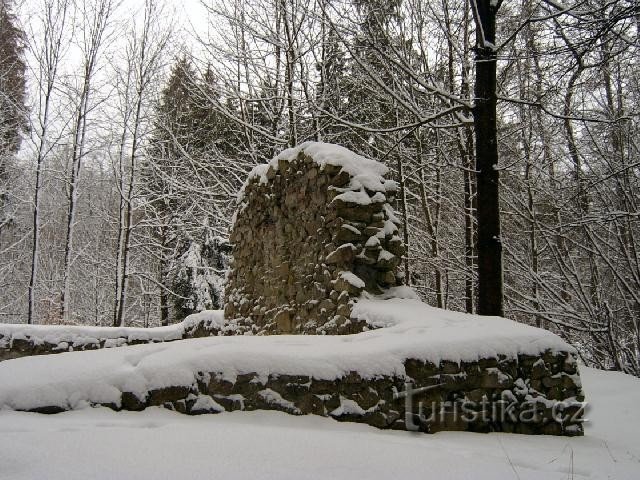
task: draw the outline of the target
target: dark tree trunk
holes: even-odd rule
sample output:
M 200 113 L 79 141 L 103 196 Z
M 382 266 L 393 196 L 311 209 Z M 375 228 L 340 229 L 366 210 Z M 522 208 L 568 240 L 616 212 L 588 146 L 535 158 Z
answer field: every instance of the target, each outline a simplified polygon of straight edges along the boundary
M 477 313 L 483 315 L 503 315 L 503 284 L 502 251 L 500 224 L 499 183 L 496 113 L 497 98 L 496 89 L 496 54 L 495 47 L 496 15 L 501 2 L 489 0 L 476 0 L 476 9 L 475 14 L 477 38 L 476 53 L 476 75 L 475 88 L 474 127 L 476 139 L 477 225 L 478 287 L 478 300 Z
M 163 215 L 166 225 L 160 228 L 159 236 L 161 247 L 160 252 L 159 284 L 160 290 L 159 300 L 160 306 L 160 318 L 161 326 L 168 326 L 170 318 L 170 311 L 168 287 L 169 285 L 169 264 L 168 251 L 170 251 L 169 238 L 169 229 L 168 225 L 170 224 L 169 215 Z
M 466 268 L 465 279 L 465 311 L 468 313 L 473 313 L 474 307 L 474 272 L 475 268 L 474 221 L 474 216 L 475 210 L 473 176 L 472 172 L 473 168 L 473 134 L 470 127 L 464 127 L 465 147 L 462 152 L 464 161 L 464 168 L 463 172 L 464 180 L 464 204 L 465 224 L 464 228 L 465 244 L 465 264 Z
M 474 176 L 472 172 L 474 168 L 474 148 L 473 129 L 471 125 L 466 125 L 458 131 L 458 146 L 460 155 L 463 161 L 464 205 L 465 220 L 464 224 L 465 250 L 465 312 L 474 313 L 475 283 L 475 226 L 474 222 L 475 214 L 475 205 Z M 463 57 L 461 91 L 462 98 L 470 99 L 470 41 L 469 35 L 470 23 L 470 2 L 466 1 L 463 19 L 464 34 L 463 39 Z

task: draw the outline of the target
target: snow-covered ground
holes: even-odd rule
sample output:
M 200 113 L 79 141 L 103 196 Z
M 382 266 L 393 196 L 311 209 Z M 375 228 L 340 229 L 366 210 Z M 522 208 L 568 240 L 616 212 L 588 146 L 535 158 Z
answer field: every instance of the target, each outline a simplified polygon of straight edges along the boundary
M 296 417 L 276 412 L 239 412 L 191 417 L 156 408 L 137 413 L 92 408 L 49 416 L 0 410 L 0 479 L 83 479 L 266 479 L 387 479 L 396 478 L 475 479 L 640 479 L 640 438 L 637 433 L 640 423 L 640 379 L 621 374 L 582 368 L 581 373 L 591 407 L 585 436 L 578 438 L 500 434 L 442 433 L 431 435 L 379 430 L 363 425 L 337 422 L 331 419 L 311 416 Z

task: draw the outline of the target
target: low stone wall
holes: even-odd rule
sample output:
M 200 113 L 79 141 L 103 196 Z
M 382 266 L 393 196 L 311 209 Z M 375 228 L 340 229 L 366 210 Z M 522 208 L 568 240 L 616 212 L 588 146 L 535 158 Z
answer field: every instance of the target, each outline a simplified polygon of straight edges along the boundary
M 233 258 L 226 288 L 225 317 L 230 320 L 243 319 L 254 333 L 357 333 L 364 326 L 350 321 L 351 306 L 363 290 L 375 294 L 402 283 L 396 271 L 404 251 L 403 243 L 398 234 L 397 220 L 390 205 L 396 190 L 396 183 L 383 178 L 388 169 L 381 164 L 361 157 L 341 147 L 310 142 L 284 152 L 267 165 L 262 165 L 254 169 L 243 189 L 239 208 L 230 238 L 233 248 Z
M 34 359 L 28 365 L 18 362 L 0 362 L 0 408 L 48 413 L 100 405 L 117 410 L 141 410 L 151 406 L 161 406 L 188 414 L 214 413 L 237 410 L 278 410 L 296 415 L 313 414 L 385 428 L 435 432 L 445 430 L 488 431 L 562 435 L 582 435 L 582 403 L 584 399 L 573 350 L 553 334 L 504 319 L 472 316 L 432 308 L 410 299 L 360 300 L 353 311 L 370 327 L 379 329 L 350 336 L 305 336 L 296 338 L 275 336 L 262 337 L 235 335 L 238 325 L 226 323 L 221 312 L 206 312 L 189 317 L 183 324 L 161 329 L 84 329 L 82 338 L 76 328 L 72 335 L 51 327 L 30 327 L 34 335 L 27 337 L 24 325 L 16 333 L 26 339 L 25 349 L 15 336 L 10 354 L 17 356 L 77 350 L 91 350 L 124 344 L 148 343 L 200 336 L 204 338 L 174 342 L 160 349 L 144 345 L 114 349 L 110 352 L 81 352 L 71 355 Z M 85 341 L 103 330 L 113 332 L 110 339 Z M 33 371 L 33 382 L 16 381 L 28 371 Z M 481 347 L 476 350 L 470 340 L 475 338 Z M 67 346 L 59 342 L 64 338 L 71 340 Z
M 123 327 L 119 328 L 80 326 L 0 324 L 0 362 L 28 356 L 54 354 L 75 351 L 93 350 L 131 345 L 166 342 L 232 333 L 224 331 L 222 311 L 208 311 L 189 316 L 184 321 L 167 327 L 147 328 Z
M 224 372 L 198 372 L 197 383 L 190 386 L 175 386 L 149 391 L 143 399 L 130 392 L 123 392 L 120 405 L 106 404 L 109 408 L 138 411 L 151 406 L 160 406 L 193 415 L 238 410 L 277 410 L 296 415 L 312 414 L 331 417 L 337 420 L 364 423 L 382 429 L 417 430 L 429 433 L 443 431 L 504 432 L 574 436 L 583 434 L 582 418 L 584 398 L 574 358 L 565 352 L 557 353 L 548 352 L 540 357 L 520 356 L 516 359 L 486 359 L 468 363 L 443 362 L 438 365 L 411 359 L 405 361 L 406 377 L 379 376 L 365 379 L 355 372 L 336 380 L 321 380 L 308 376 L 271 374 L 265 379 L 254 373 L 239 375 L 234 379 L 226 379 Z M 42 407 L 35 411 L 53 413 L 64 410 L 59 407 Z

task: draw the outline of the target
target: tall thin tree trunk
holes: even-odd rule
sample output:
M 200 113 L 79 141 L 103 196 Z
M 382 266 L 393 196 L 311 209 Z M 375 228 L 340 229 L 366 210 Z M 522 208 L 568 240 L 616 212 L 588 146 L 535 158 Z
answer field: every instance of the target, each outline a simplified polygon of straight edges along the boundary
M 504 315 L 503 292 L 502 245 L 500 219 L 499 182 L 497 133 L 497 72 L 497 59 L 495 47 L 496 17 L 501 1 L 489 0 L 475 0 L 475 11 L 477 44 L 476 49 L 476 71 L 474 117 L 474 128 L 476 140 L 477 222 L 478 233 L 477 242 L 478 268 L 478 313 L 482 315 L 496 315 L 500 316 Z
M 119 158 L 119 197 L 118 220 L 118 231 L 116 243 L 115 281 L 115 289 L 113 317 L 113 325 L 118 327 L 119 323 L 118 317 L 120 309 L 120 298 L 122 286 L 122 279 L 121 275 L 122 263 L 122 255 L 125 225 L 125 179 L 124 156 L 124 151 L 126 143 L 126 133 L 128 125 L 126 119 L 121 136 Z
M 34 324 L 36 289 L 39 256 L 40 226 L 40 202 L 42 171 L 45 158 L 45 151 L 47 147 L 47 142 L 49 115 L 51 96 L 53 89 L 53 84 L 50 80 L 45 95 L 44 112 L 41 124 L 42 128 L 40 140 L 38 147 L 34 199 L 33 219 L 32 255 L 30 278 L 28 290 L 28 311 L 27 324 Z
M 74 140 L 71 165 L 71 174 L 69 186 L 69 201 L 67 213 L 67 226 L 64 253 L 63 276 L 60 304 L 60 317 L 64 323 L 68 323 L 69 319 L 70 293 L 70 272 L 72 260 L 73 244 L 73 238 L 75 230 L 75 221 L 77 212 L 78 188 L 78 184 L 82 161 L 84 156 L 86 133 L 86 116 L 88 108 L 88 102 L 90 82 L 89 78 L 85 78 L 76 120 Z
M 99 52 L 108 23 L 112 8 L 111 0 L 96 0 L 93 16 L 84 20 L 91 23 L 87 26 L 85 41 L 83 83 L 80 95 L 74 128 L 74 135 L 69 188 L 69 202 L 67 214 L 67 230 L 64 251 L 64 258 L 62 287 L 60 303 L 60 317 L 66 324 L 69 319 L 70 291 L 70 272 L 72 264 L 73 244 L 77 211 L 78 193 L 78 185 L 81 168 L 85 153 L 85 146 L 87 130 L 87 118 L 89 111 L 92 84 L 98 59 Z
M 474 186 L 472 170 L 473 168 L 473 132 L 471 127 L 464 127 L 465 147 L 465 152 L 463 166 L 464 200 L 464 217 L 465 261 L 465 311 L 472 314 L 474 310 L 475 286 L 474 274 L 475 272 L 475 237 L 474 220 L 475 216 L 474 199 Z
M 34 197 L 33 222 L 32 226 L 33 230 L 32 245 L 32 257 L 30 277 L 28 292 L 28 311 L 27 324 L 34 324 L 36 288 L 37 275 L 39 258 L 40 222 L 40 205 L 41 183 L 42 171 L 44 159 L 43 152 L 46 145 L 45 137 L 46 133 L 46 127 L 42 132 L 42 137 L 39 148 L 37 161 Z M 49 106 L 47 101 L 45 108 L 45 119 L 44 124 L 46 125 Z
M 397 164 L 399 185 L 400 189 L 400 199 L 403 221 L 403 239 L 405 247 L 405 252 L 403 260 L 405 283 L 407 285 L 411 285 L 409 261 L 409 251 L 410 247 L 408 230 L 408 214 L 407 205 L 406 182 L 403 164 L 401 156 L 398 156 Z
M 136 163 L 140 138 L 139 132 L 140 128 L 145 80 L 142 72 L 145 64 L 146 37 L 143 36 L 141 50 L 140 67 L 140 76 L 138 90 L 136 93 L 136 108 L 133 127 L 129 170 L 129 180 L 127 188 L 127 195 L 125 205 L 124 230 L 124 237 L 122 240 L 122 246 L 121 283 L 116 322 L 117 326 L 124 326 L 124 312 L 127 296 L 129 272 L 129 257 L 131 245 L 131 235 L 133 228 L 132 224 L 134 188 L 136 172 Z
M 127 188 L 127 195 L 125 204 L 124 227 L 124 235 L 122 239 L 122 252 L 121 271 L 120 278 L 121 282 L 116 321 L 114 322 L 115 326 L 124 326 L 124 310 L 126 302 L 128 286 L 130 253 L 132 226 L 133 200 L 134 181 L 135 177 L 138 136 L 138 132 L 139 112 L 140 108 L 138 105 L 138 111 L 136 115 L 136 125 L 134 128 L 132 149 L 130 159 L 130 167 L 129 180 Z
M 465 271 L 465 311 L 472 314 L 474 310 L 475 286 L 475 255 L 474 220 L 475 216 L 474 205 L 475 194 L 474 189 L 473 166 L 473 152 L 474 148 L 473 135 L 473 127 L 468 124 L 459 129 L 458 136 L 459 151 L 462 158 L 464 225 Z M 464 32 L 463 43 L 463 58 L 461 88 L 461 95 L 463 99 L 469 99 L 470 95 L 469 64 L 469 54 L 470 50 L 469 39 L 469 0 L 465 4 L 463 19 Z
M 62 40 L 67 20 L 67 12 L 68 4 L 65 0 L 54 8 L 54 4 L 45 4 L 44 25 L 45 34 L 43 40 L 43 50 L 39 59 L 39 66 L 41 86 L 44 90 L 43 102 L 40 106 L 43 110 L 39 121 L 41 129 L 37 150 L 35 187 L 34 188 L 34 202 L 32 228 L 33 228 L 30 277 L 28 291 L 28 309 L 27 324 L 34 324 L 36 292 L 40 249 L 40 213 L 42 174 L 48 150 L 49 121 L 52 97 L 56 86 Z
M 123 121 L 118 154 L 118 191 L 119 195 L 118 218 L 118 231 L 116 245 L 115 277 L 114 296 L 114 305 L 112 323 L 114 327 L 119 325 L 118 317 L 122 284 L 121 272 L 122 266 L 122 255 L 125 225 L 125 203 L 126 205 L 125 190 L 126 185 L 125 176 L 126 172 L 125 163 L 125 151 L 128 137 L 129 123 L 131 114 L 130 101 L 130 93 L 132 74 L 132 59 L 130 57 L 127 62 L 126 80 L 124 85 L 123 114 Z
M 436 266 L 440 261 L 440 251 L 439 232 L 441 181 L 440 168 L 436 166 L 436 211 L 433 215 L 426 194 L 424 175 L 424 164 L 422 139 L 418 133 L 417 138 L 417 149 L 420 180 L 419 190 L 421 207 L 428 233 L 430 237 L 431 256 Z M 434 265 L 434 283 L 436 302 L 437 308 L 446 308 L 445 295 L 443 291 L 443 282 L 441 269 Z M 435 150 L 439 148 L 438 136 L 436 138 Z
M 166 253 L 167 249 L 169 248 L 167 235 L 168 227 L 162 227 L 161 232 L 161 245 L 160 268 L 159 277 L 160 275 L 160 294 L 159 298 L 160 308 L 160 318 L 162 326 L 167 326 L 169 323 L 169 314 L 170 310 L 169 305 L 169 297 L 167 289 L 165 288 L 168 281 L 169 272 L 168 261 Z
M 295 19 L 294 12 L 291 13 L 291 23 L 287 11 L 287 4 L 286 0 L 281 0 L 283 19 L 287 45 L 285 56 L 286 63 L 285 68 L 285 82 L 287 86 L 287 103 L 289 130 L 289 145 L 294 147 L 297 143 L 297 131 L 295 107 L 293 86 L 294 87 L 295 50 L 293 35 L 294 26 L 293 23 Z
M 532 308 L 535 313 L 535 322 L 537 327 L 543 327 L 543 318 L 538 314 L 540 310 L 539 257 L 537 233 L 538 227 L 536 198 L 534 192 L 532 174 L 533 164 L 532 151 L 534 124 L 529 108 L 520 104 L 519 109 L 522 143 L 525 162 L 525 174 L 524 179 L 526 184 L 529 237 L 529 251 L 531 262 L 531 288 Z M 528 82 L 532 76 L 533 62 L 527 57 L 517 63 L 519 80 L 520 98 L 530 98 L 530 93 L 527 88 Z M 531 26 L 527 25 L 525 29 L 525 36 L 528 51 L 537 52 L 535 45 L 534 36 Z M 523 4 L 523 17 L 532 18 L 531 1 L 525 0 Z

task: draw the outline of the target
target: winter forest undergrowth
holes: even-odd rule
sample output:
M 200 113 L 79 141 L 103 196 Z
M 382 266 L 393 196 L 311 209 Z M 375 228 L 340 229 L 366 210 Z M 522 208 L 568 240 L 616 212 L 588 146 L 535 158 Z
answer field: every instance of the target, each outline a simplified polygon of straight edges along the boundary
M 483 298 L 477 271 L 494 265 L 481 253 L 492 247 L 503 258 L 504 316 L 554 331 L 576 346 L 585 364 L 640 375 L 640 157 L 638 149 L 640 10 L 635 0 L 242 0 L 174 2 L 167 0 L 0 0 L 0 323 L 155 326 L 173 323 L 196 311 L 220 308 L 230 248 L 227 238 L 237 194 L 249 171 L 286 148 L 308 140 L 336 143 L 387 165 L 401 188 L 396 204 L 408 253 L 402 266 L 405 280 L 429 305 L 474 313 Z M 485 137 L 479 122 L 483 91 L 496 101 L 496 143 Z M 486 216 L 485 175 L 499 183 L 499 223 Z M 479 147 L 494 145 L 500 160 L 480 169 Z M 497 65 L 495 78 L 481 76 L 486 61 Z M 483 237 L 492 221 L 498 235 Z

